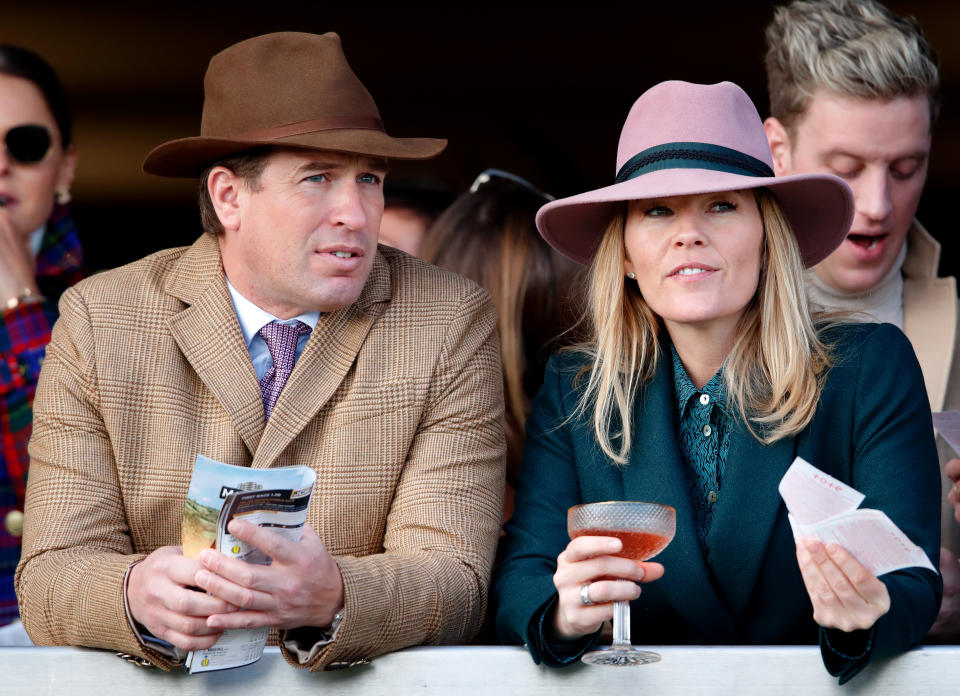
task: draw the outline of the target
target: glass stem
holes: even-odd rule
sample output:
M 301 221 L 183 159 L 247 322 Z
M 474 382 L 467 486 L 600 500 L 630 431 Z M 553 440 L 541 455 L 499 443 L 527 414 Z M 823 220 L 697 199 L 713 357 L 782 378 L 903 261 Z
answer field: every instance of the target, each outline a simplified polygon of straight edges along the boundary
M 614 605 L 613 624 L 613 646 L 618 647 L 622 646 L 626 647 L 631 646 L 630 635 L 630 605 L 628 601 L 615 601 Z M 618 580 L 618 582 L 629 582 L 625 580 Z

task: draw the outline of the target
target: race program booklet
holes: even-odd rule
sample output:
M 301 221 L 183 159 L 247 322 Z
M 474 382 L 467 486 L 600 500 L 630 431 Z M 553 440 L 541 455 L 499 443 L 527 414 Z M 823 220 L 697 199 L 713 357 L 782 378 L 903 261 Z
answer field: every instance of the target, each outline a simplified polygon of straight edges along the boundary
M 805 539 L 838 544 L 848 551 L 875 576 L 907 567 L 920 566 L 937 572 L 922 549 L 911 541 L 886 514 L 878 510 L 857 508 L 865 497 L 862 493 L 797 457 L 780 482 L 778 489 L 787 506 L 789 519 L 795 540 Z
M 258 549 L 249 546 L 226 531 L 228 523 L 237 517 L 266 528 L 293 541 L 298 541 L 301 535 L 316 477 L 314 470 L 304 466 L 255 469 L 221 463 L 198 453 L 185 505 L 182 538 L 184 556 L 195 557 L 204 549 L 215 549 L 228 556 L 261 565 L 270 565 L 271 559 Z M 227 630 L 211 648 L 188 653 L 184 666 L 192 673 L 225 669 L 249 664 L 259 659 L 263 652 L 269 632 L 269 628 Z

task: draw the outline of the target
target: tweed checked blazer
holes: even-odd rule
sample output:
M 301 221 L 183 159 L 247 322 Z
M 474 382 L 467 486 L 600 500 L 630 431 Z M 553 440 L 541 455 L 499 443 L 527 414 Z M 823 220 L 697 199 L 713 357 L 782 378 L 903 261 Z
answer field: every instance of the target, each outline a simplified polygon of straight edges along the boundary
M 15 578 L 24 624 L 35 643 L 100 647 L 140 655 L 165 668 L 171 662 L 139 642 L 125 615 L 123 582 L 129 566 L 160 546 L 180 544 L 184 501 L 197 452 L 228 463 L 259 468 L 300 464 L 312 466 L 319 474 L 308 518 L 336 560 L 344 580 L 345 618 L 334 642 L 315 651 L 303 666 L 318 670 L 332 663 L 350 663 L 410 645 L 464 642 L 479 628 L 485 610 L 486 588 L 499 531 L 504 479 L 503 398 L 495 311 L 485 291 L 472 282 L 381 246 L 360 298 L 348 308 L 322 315 L 265 425 L 260 390 L 225 282 L 216 240 L 205 234 L 190 247 L 167 250 L 83 282 L 64 295 L 37 391 L 22 559 Z M 281 645 L 290 664 L 298 664 L 297 656 Z

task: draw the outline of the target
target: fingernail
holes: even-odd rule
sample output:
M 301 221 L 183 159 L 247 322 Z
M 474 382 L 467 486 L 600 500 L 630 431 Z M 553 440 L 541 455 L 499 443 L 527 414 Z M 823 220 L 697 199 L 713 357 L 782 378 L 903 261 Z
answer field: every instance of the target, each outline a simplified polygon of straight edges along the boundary
M 208 627 L 213 628 L 219 628 L 222 622 L 215 616 L 210 616 L 207 620 Z
M 197 560 L 206 565 L 212 559 L 213 555 L 213 551 L 208 549 L 200 552 L 197 557 Z
M 616 551 L 620 549 L 622 543 L 617 539 L 613 539 L 607 543 L 607 548 L 612 551 Z
M 839 547 L 835 544 L 831 543 L 826 546 L 826 550 L 828 554 L 832 556 L 836 556 L 839 552 Z
M 195 581 L 197 585 L 201 587 L 205 587 L 209 581 L 210 577 L 210 573 L 204 570 L 196 571 L 195 577 Z
M 642 567 L 638 566 L 637 567 L 636 578 L 638 581 L 643 579 L 645 576 L 645 571 Z

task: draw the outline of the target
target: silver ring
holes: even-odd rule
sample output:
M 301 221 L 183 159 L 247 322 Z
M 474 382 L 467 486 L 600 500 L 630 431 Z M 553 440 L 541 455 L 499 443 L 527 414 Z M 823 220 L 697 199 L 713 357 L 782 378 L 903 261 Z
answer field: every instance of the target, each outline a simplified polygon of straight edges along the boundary
M 583 606 L 591 606 L 595 604 L 589 597 L 589 588 L 591 583 L 586 583 L 581 586 L 579 594 L 580 600 Z

